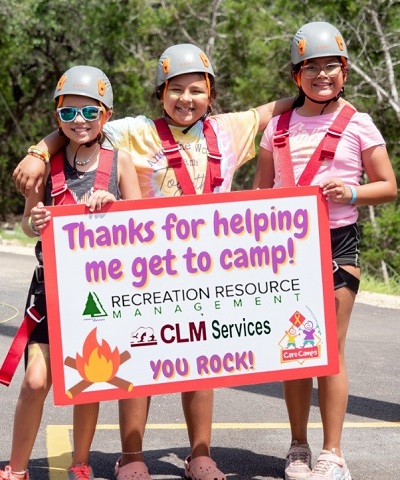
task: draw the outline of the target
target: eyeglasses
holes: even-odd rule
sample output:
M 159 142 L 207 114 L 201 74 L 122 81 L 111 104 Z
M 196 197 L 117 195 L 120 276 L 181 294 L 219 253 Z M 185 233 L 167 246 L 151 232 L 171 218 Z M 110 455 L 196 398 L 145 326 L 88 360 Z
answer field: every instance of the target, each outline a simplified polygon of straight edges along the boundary
M 81 108 L 75 107 L 62 107 L 57 109 L 57 112 L 62 122 L 73 122 L 76 118 L 79 113 L 86 121 L 94 121 L 98 119 L 100 114 L 102 111 L 102 107 L 98 106 L 85 106 Z
M 326 75 L 330 77 L 334 77 L 338 76 L 342 69 L 342 64 L 338 63 L 330 63 L 322 67 L 312 64 L 308 64 L 301 67 L 302 72 L 303 71 L 306 78 L 311 79 L 317 78 L 320 74 L 323 69 Z

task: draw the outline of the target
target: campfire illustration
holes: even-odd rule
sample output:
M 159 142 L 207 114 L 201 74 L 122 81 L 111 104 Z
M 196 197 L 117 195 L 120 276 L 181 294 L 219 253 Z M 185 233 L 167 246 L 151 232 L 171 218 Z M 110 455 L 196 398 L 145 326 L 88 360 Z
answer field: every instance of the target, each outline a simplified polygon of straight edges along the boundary
M 76 354 L 76 358 L 70 357 L 66 357 L 64 361 L 65 365 L 70 367 L 76 369 L 82 378 L 82 380 L 68 390 L 65 394 L 71 399 L 95 383 L 105 382 L 129 392 L 134 388 L 132 383 L 117 376 L 116 375 L 121 364 L 122 364 L 131 358 L 130 352 L 125 351 L 120 354 L 117 346 L 113 351 L 108 343 L 104 339 L 100 345 L 96 336 L 97 328 L 94 328 L 89 334 L 84 341 L 82 355 Z

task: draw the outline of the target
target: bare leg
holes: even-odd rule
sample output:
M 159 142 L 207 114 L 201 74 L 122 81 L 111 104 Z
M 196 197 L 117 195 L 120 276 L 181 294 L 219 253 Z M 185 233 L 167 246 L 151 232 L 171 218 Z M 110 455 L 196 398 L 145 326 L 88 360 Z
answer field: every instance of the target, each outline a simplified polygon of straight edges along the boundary
M 345 361 L 345 343 L 349 322 L 355 299 L 355 293 L 345 287 L 336 290 L 335 295 L 338 339 L 339 361 L 340 374 L 334 376 L 318 378 L 318 395 L 324 434 L 323 448 L 327 450 L 335 449 L 337 455 L 341 456 L 340 442 L 347 405 L 348 397 L 348 382 Z M 307 426 L 311 402 L 312 384 L 311 378 L 303 380 L 284 382 L 284 392 L 292 433 L 292 441 L 297 439 L 299 443 L 307 443 Z M 359 277 L 359 268 L 347 266 L 345 268 L 355 276 Z
M 143 441 L 148 415 L 150 405 L 151 397 L 142 397 L 138 398 L 119 400 L 119 417 L 120 431 L 122 450 L 122 457 L 120 463 L 121 467 L 129 463 L 136 461 L 144 461 L 144 457 L 142 453 Z
M 181 397 L 182 399 L 182 404 L 187 426 L 192 458 L 200 456 L 210 456 L 211 433 L 212 425 L 213 406 L 214 394 L 213 390 L 204 390 L 193 392 L 183 392 Z
M 343 426 L 347 407 L 348 397 L 348 379 L 345 361 L 345 343 L 349 322 L 355 299 L 355 293 L 346 288 L 342 288 L 335 291 L 337 318 L 339 361 L 340 371 L 338 375 L 327 377 L 322 377 L 318 379 L 318 387 L 319 403 L 324 430 L 323 448 L 327 450 L 335 449 L 337 455 L 341 456 L 341 449 L 340 445 Z M 353 270 L 352 273 L 356 274 L 359 272 Z
M 96 429 L 99 410 L 99 402 L 95 403 L 85 404 L 79 405 L 75 405 L 73 411 L 73 435 L 74 449 L 72 463 L 74 465 L 83 463 L 88 465 L 91 446 Z
M 12 449 L 10 461 L 11 468 L 15 472 L 21 472 L 27 469 L 29 460 L 41 421 L 43 410 L 45 400 L 51 386 L 51 375 L 49 359 L 49 346 L 46 344 L 41 344 L 33 343 L 28 346 L 28 363 L 17 404 L 15 413 L 13 430 Z
M 292 442 L 297 440 L 299 444 L 307 444 L 307 428 L 311 404 L 312 396 L 313 381 L 312 378 L 297 380 L 283 382 L 283 390 L 291 428 Z

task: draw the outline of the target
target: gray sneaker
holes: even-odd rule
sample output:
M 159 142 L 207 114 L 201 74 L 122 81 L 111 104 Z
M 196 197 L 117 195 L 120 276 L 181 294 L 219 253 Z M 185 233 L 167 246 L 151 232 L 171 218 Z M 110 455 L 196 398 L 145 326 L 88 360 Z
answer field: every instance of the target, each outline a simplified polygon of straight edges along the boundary
M 308 480 L 310 476 L 311 472 L 311 452 L 308 444 L 300 444 L 296 441 L 294 441 L 291 446 L 287 455 L 286 459 L 285 476 L 285 480 Z
M 92 468 L 88 465 L 83 463 L 79 464 L 77 464 L 72 466 L 68 468 L 68 480 L 94 480 L 94 476 Z
M 348 468 L 344 458 L 340 457 L 335 454 L 335 449 L 331 450 L 333 451 L 322 450 L 313 469 L 309 478 L 309 480 L 351 480 L 351 476 Z

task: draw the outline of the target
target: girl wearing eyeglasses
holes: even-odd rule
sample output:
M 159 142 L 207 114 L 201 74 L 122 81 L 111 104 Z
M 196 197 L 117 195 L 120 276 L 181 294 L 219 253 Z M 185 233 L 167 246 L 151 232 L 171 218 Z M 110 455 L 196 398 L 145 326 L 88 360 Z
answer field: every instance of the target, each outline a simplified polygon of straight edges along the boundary
M 45 180 L 37 191 L 32 191 L 26 199 L 22 227 L 28 237 L 38 237 L 51 219 L 46 206 L 76 203 L 84 203 L 91 212 L 101 209 L 105 204 L 121 199 L 132 199 L 141 198 L 137 176 L 129 155 L 121 151 L 104 149 L 102 145 L 104 138 L 103 127 L 112 115 L 113 93 L 109 79 L 101 70 L 88 66 L 78 66 L 70 69 L 61 77 L 54 94 L 59 131 L 70 143 L 46 165 Z M 51 376 L 49 356 L 49 340 L 46 310 L 41 241 L 39 240 L 35 249 L 39 264 L 30 288 L 27 305 L 31 311 L 38 312 L 38 318 L 42 318 L 29 338 L 26 354 L 26 369 L 15 413 L 10 463 L 0 474 L 0 478 L 10 480 L 29 479 L 27 467 L 40 424 L 45 400 L 51 386 Z M 96 428 L 99 404 L 74 405 L 74 445 L 73 464 L 68 471 L 69 480 L 86 478 L 93 480 L 93 471 L 87 464 L 90 445 Z M 43 155 L 43 149 L 32 145 L 31 150 L 34 155 Z
M 395 200 L 397 193 L 396 179 L 385 146 L 384 140 L 369 115 L 358 112 L 342 98 L 348 73 L 347 64 L 348 55 L 346 46 L 340 33 L 335 27 L 325 22 L 312 22 L 303 26 L 294 36 L 291 49 L 292 77 L 298 88 L 298 95 L 294 103 L 293 110 L 273 119 L 263 134 L 254 183 L 254 188 L 275 188 L 292 186 L 319 185 L 328 201 L 330 222 L 340 371 L 338 375 L 318 378 L 318 397 L 323 426 L 322 450 L 313 467 L 307 435 L 307 427 L 312 395 L 313 379 L 286 381 L 283 387 L 291 428 L 291 445 L 286 458 L 285 480 L 351 480 L 351 475 L 342 454 L 341 445 L 341 436 L 348 398 L 348 383 L 344 353 L 346 336 L 352 310 L 359 285 L 360 272 L 359 251 L 359 234 L 357 226 L 357 205 L 375 205 Z M 360 184 L 361 176 L 364 171 L 368 177 L 368 183 Z M 284 133 L 278 139 L 277 132 Z M 318 153 L 319 145 L 324 148 Z

